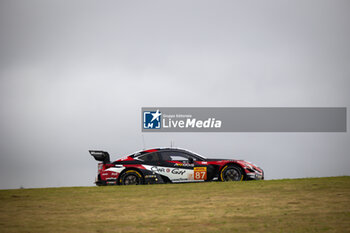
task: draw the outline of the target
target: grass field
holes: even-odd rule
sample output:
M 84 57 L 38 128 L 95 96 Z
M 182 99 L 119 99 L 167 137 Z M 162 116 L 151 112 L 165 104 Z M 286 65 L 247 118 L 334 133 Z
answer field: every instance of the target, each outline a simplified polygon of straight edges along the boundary
M 220 183 L 222 182 L 202 183 L 131 186 L 58 188 L 34 189 L 0 190 L 0 232 L 194 232 L 350 232 L 350 177 L 321 178 Z

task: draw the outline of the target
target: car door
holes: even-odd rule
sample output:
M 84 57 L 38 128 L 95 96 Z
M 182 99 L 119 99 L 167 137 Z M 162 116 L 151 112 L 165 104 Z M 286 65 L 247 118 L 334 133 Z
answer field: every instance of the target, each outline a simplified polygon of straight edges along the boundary
M 197 158 L 196 158 L 185 152 L 172 150 L 167 150 L 160 152 L 160 165 L 165 168 L 167 172 L 166 176 L 173 182 L 191 182 L 202 181 L 206 180 L 206 166 L 200 165 L 199 167 L 196 162 Z

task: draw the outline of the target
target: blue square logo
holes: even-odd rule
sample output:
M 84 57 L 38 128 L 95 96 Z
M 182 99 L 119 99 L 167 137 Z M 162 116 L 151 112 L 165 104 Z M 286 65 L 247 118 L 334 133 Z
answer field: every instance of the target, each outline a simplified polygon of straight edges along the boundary
M 160 129 L 161 127 L 161 111 L 160 113 L 158 109 L 157 111 L 144 111 L 143 114 L 143 125 L 144 129 Z

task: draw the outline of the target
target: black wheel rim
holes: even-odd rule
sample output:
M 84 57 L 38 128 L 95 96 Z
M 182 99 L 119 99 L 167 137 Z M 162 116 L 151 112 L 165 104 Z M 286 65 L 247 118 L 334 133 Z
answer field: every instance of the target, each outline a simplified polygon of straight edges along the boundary
M 237 169 L 233 168 L 228 168 L 224 173 L 224 180 L 227 181 L 240 181 L 241 179 L 241 175 L 239 171 Z
M 135 185 L 139 183 L 138 177 L 137 177 L 134 175 L 127 175 L 124 179 L 124 184 L 127 185 Z

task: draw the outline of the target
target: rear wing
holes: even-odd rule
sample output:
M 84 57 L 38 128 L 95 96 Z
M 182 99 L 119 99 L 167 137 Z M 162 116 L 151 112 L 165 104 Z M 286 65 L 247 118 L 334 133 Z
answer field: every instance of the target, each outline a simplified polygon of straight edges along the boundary
M 101 161 L 103 162 L 103 164 L 110 163 L 110 157 L 108 152 L 102 151 L 93 150 L 89 150 L 89 153 L 96 159 L 94 160 Z

